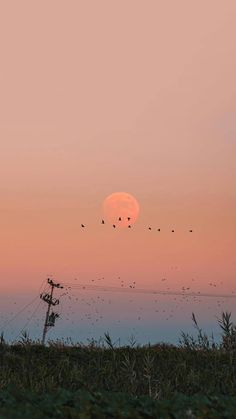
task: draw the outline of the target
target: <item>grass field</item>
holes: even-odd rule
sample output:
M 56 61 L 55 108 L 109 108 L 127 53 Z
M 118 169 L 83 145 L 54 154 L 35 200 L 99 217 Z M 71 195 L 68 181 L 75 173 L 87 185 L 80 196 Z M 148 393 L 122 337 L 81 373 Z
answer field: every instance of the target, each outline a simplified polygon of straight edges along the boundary
M 34 417 L 89 418 L 123 417 L 130 418 L 152 417 L 169 418 L 236 418 L 236 362 L 235 329 L 228 313 L 223 313 L 219 322 L 222 332 L 222 341 L 217 344 L 203 333 L 193 314 L 193 319 L 197 334 L 196 338 L 182 333 L 178 346 L 162 344 L 141 346 L 131 345 L 119 348 L 114 346 L 109 335 L 105 333 L 104 344 L 93 342 L 86 346 L 79 344 L 69 345 L 62 341 L 49 342 L 45 348 L 37 342 L 32 342 L 25 332 L 18 343 L 8 345 L 4 340 L 3 335 L 0 344 L 0 418 Z

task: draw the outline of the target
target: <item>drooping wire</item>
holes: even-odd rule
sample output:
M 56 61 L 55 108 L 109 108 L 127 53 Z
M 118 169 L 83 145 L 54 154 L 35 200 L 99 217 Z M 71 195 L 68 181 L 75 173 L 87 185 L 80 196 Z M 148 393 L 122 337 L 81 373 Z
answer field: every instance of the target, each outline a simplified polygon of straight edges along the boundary
M 42 302 L 42 300 L 40 300 L 38 304 L 28 320 L 27 321 L 23 327 L 15 338 L 14 340 L 16 340 L 25 329 L 28 325 L 36 313 L 39 307 Z
M 23 311 L 30 306 L 39 298 L 37 294 L 37 296 L 27 304 L 21 309 L 10 319 L 4 323 L 1 327 L 1 328 L 4 332 L 4 328 L 7 326 L 19 316 Z M 45 280 L 43 280 L 40 287 L 39 286 L 39 293 L 41 289 Z M 49 284 L 45 284 L 43 291 L 44 292 L 48 285 Z
M 44 279 L 41 284 L 39 288 L 38 293 L 40 292 L 42 287 L 45 282 L 45 279 Z M 45 289 L 48 285 L 47 281 L 44 287 L 43 291 L 44 293 Z

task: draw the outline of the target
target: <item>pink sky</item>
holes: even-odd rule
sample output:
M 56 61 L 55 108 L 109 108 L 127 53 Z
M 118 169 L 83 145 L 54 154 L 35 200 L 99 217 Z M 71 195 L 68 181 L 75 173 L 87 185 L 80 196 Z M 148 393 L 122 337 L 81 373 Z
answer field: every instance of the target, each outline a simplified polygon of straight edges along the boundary
M 236 2 L 215 0 L 141 1 L 36 1 L 3 1 L 0 19 L 0 134 L 1 142 L 0 165 L 0 269 L 2 293 L 35 291 L 43 279 L 50 275 L 59 280 L 72 280 L 75 276 L 86 282 L 97 276 L 104 276 L 104 283 L 113 285 L 118 275 L 126 281 L 135 278 L 139 287 L 160 287 L 161 277 L 166 276 L 172 289 L 179 289 L 194 277 L 197 281 L 196 290 L 209 291 L 209 282 L 216 281 L 219 292 L 231 292 L 235 287 L 236 212 L 236 167 L 235 163 L 236 147 L 236 25 Z M 132 230 L 115 231 L 109 226 L 101 227 L 102 203 L 106 196 L 119 190 L 133 194 L 140 204 L 140 217 Z M 146 228 L 150 225 L 162 229 L 160 236 Z M 89 227 L 82 231 L 80 227 L 82 221 Z M 194 229 L 194 234 L 188 234 L 189 227 Z M 172 227 L 177 231 L 174 235 L 170 233 Z

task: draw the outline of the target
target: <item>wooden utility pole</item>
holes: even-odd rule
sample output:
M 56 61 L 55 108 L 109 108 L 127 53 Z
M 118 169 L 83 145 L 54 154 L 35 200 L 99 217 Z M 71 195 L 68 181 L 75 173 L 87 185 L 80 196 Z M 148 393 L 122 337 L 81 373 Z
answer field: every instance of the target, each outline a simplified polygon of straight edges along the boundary
M 53 299 L 53 294 L 54 288 L 64 288 L 59 283 L 55 283 L 50 279 L 48 277 L 47 281 L 51 288 L 50 294 L 46 293 L 42 293 L 40 294 L 40 298 L 45 301 L 48 305 L 48 306 L 46 314 L 44 326 L 42 340 L 42 345 L 46 344 L 45 343 L 45 340 L 46 334 L 49 328 L 50 327 L 54 326 L 55 322 L 55 319 L 60 316 L 58 314 L 53 312 L 50 315 L 50 312 L 51 306 L 55 306 L 59 304 L 59 300 L 54 298 Z

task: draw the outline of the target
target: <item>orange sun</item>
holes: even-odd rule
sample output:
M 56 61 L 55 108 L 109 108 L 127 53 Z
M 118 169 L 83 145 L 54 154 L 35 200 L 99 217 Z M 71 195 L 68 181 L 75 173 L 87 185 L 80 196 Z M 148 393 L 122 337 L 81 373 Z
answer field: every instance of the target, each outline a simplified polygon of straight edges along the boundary
M 139 213 L 139 205 L 137 201 L 131 194 L 124 192 L 116 192 L 106 197 L 103 203 L 103 212 L 105 217 L 110 223 L 115 225 L 118 227 L 126 227 L 135 223 L 138 217 Z

